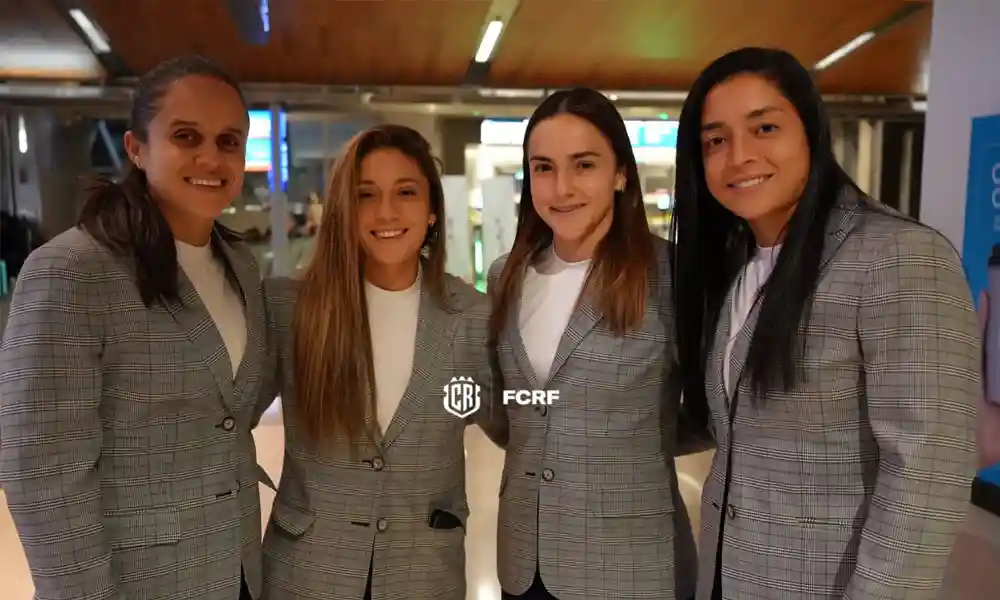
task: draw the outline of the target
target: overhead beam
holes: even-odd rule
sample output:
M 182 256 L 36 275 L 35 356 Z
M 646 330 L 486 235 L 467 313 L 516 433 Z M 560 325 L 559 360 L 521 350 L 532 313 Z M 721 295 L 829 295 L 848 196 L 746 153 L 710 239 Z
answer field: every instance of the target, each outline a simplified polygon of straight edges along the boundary
M 76 33 L 102 66 L 105 72 L 105 81 L 114 81 L 122 78 L 131 77 L 135 75 L 127 65 L 124 59 L 117 53 L 109 41 L 107 51 L 99 51 L 94 45 L 89 33 L 82 28 L 80 22 L 72 15 L 73 11 L 78 11 L 87 17 L 100 35 L 105 35 L 84 2 L 80 0 L 51 0 L 60 16 L 72 30 Z
M 226 0 L 225 4 L 239 32 L 245 41 L 250 45 L 265 46 L 269 44 L 270 24 L 270 11 L 269 0 Z

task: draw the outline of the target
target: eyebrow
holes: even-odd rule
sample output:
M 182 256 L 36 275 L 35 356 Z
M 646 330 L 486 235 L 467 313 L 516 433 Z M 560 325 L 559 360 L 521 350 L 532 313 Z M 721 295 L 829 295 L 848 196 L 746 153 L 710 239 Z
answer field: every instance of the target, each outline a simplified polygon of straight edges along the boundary
M 184 120 L 174 120 L 171 124 L 171 128 L 182 127 L 197 127 L 198 123 L 194 121 Z M 245 135 L 245 131 L 241 129 L 228 126 L 223 129 L 223 132 L 234 133 L 240 135 Z
M 393 183 L 398 184 L 408 183 L 411 184 L 419 184 L 419 180 L 412 178 L 407 177 L 398 179 Z M 360 182 L 361 185 L 377 185 L 374 181 L 365 179 Z
M 784 112 L 781 108 L 772 105 L 769 105 L 753 110 L 746 114 L 745 118 L 749 120 L 762 117 L 774 112 Z M 719 129 L 723 127 L 724 123 L 720 121 L 713 121 L 702 126 L 701 131 L 705 132 Z
M 597 152 L 588 150 L 571 154 L 570 158 L 576 160 L 589 157 L 598 157 L 601 155 Z M 540 155 L 532 155 L 528 161 L 549 162 L 553 162 L 553 159 Z

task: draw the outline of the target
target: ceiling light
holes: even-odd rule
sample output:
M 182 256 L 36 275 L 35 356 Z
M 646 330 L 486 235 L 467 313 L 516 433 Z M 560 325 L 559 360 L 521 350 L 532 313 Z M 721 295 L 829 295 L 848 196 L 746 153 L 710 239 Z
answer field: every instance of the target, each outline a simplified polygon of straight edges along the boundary
M 488 62 L 494 50 L 499 38 L 501 32 L 503 28 L 503 22 L 499 20 L 494 20 L 489 23 L 486 29 L 475 56 L 475 62 L 480 63 Z
M 822 71 L 858 49 L 873 39 L 876 34 L 872 31 L 867 31 L 852 40 L 815 64 L 815 70 Z

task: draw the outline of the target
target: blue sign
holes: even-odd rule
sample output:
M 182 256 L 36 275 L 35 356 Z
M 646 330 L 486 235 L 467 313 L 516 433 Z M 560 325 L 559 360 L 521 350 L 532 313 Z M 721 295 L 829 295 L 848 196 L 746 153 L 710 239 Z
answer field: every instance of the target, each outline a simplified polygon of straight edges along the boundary
M 1000 243 L 1000 115 L 973 118 L 971 140 L 962 255 L 974 300 L 978 298 L 981 292 L 987 288 L 987 267 L 993 246 Z
M 274 189 L 274 179 L 272 167 L 272 144 L 271 111 L 267 110 L 249 110 L 250 124 L 249 133 L 246 146 L 246 171 L 267 172 L 270 186 Z M 287 134 L 287 119 L 285 111 L 280 111 L 279 116 L 279 130 L 281 139 L 280 152 L 280 181 L 282 190 L 286 191 L 289 174 L 289 156 Z

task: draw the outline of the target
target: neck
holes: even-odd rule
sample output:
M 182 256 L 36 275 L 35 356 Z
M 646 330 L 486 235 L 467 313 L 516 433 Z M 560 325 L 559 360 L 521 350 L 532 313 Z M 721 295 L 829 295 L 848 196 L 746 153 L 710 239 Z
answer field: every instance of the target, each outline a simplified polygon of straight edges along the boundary
M 365 279 L 371 284 L 381 289 L 389 291 L 402 291 L 410 288 L 416 280 L 419 270 L 419 259 L 410 263 L 391 265 L 378 264 L 371 262 L 365 265 L 364 272 Z
M 175 239 L 186 244 L 199 247 L 207 245 L 210 241 L 215 220 L 194 216 L 189 213 L 177 214 L 171 211 L 161 204 L 160 209 Z
M 612 221 L 613 212 L 609 210 L 608 214 L 580 239 L 568 240 L 554 236 L 553 243 L 553 249 L 557 257 L 565 262 L 572 263 L 591 259 L 600 243 L 608 234 Z
M 794 205 L 786 209 L 765 215 L 748 222 L 750 228 L 753 233 L 756 244 L 760 247 L 772 247 L 781 244 L 787 232 L 787 226 L 795 209 Z

